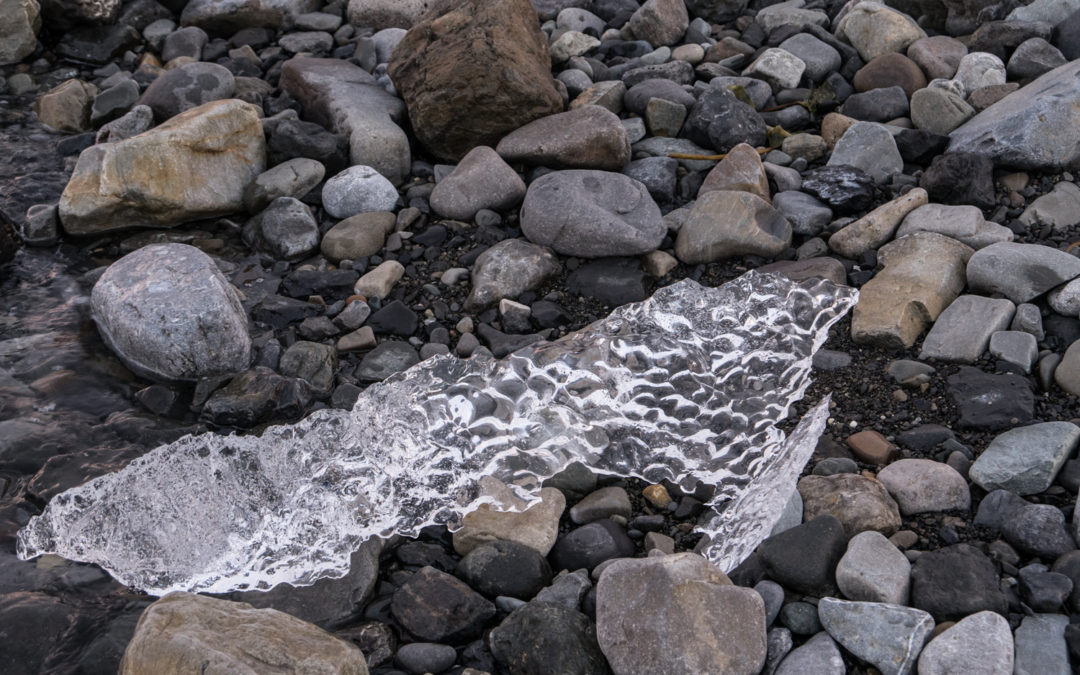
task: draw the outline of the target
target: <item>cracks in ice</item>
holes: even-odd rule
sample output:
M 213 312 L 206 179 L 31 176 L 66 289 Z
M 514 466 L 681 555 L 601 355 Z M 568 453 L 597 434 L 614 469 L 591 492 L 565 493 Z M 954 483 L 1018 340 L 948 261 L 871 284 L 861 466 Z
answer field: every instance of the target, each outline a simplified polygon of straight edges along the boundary
M 752 272 L 713 290 L 686 279 L 658 291 L 649 300 L 617 308 L 610 316 L 558 341 L 530 345 L 499 361 L 436 356 L 365 390 L 351 411 L 323 410 L 296 424 L 272 427 L 259 436 L 191 435 L 145 454 L 122 470 L 60 494 L 18 534 L 18 554 L 24 559 L 47 553 L 100 565 L 124 584 L 158 595 L 177 590 L 213 592 L 271 587 L 281 582 L 301 585 L 347 573 L 351 552 L 371 536 L 412 535 L 433 522 L 452 525 L 483 502 L 509 508 L 489 487 L 493 478 L 529 502 L 536 500 L 540 482 L 577 460 L 602 473 L 690 485 L 698 481 L 717 486 L 709 514 L 698 526 L 712 539 L 704 554 L 727 571 L 736 565 L 766 536 L 783 509 L 826 421 L 827 400 L 816 405 L 788 438 L 776 427 L 809 386 L 812 354 L 823 344 L 828 330 L 854 303 L 858 292 L 823 281 L 796 283 L 780 277 Z

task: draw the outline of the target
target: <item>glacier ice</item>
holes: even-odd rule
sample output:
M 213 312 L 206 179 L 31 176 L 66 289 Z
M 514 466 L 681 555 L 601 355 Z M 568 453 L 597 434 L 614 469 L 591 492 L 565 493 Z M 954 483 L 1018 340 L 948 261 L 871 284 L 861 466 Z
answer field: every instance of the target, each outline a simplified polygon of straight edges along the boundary
M 259 436 L 191 435 L 153 450 L 121 469 L 58 495 L 18 533 L 17 550 L 23 560 L 46 553 L 99 565 L 123 583 L 158 596 L 176 590 L 212 592 L 269 588 L 283 582 L 300 586 L 347 573 L 351 552 L 371 536 L 414 535 L 431 523 L 454 524 L 483 502 L 510 509 L 491 486 L 535 502 L 541 480 L 580 460 L 599 473 L 692 485 L 699 480 L 716 487 L 710 516 L 699 527 L 711 540 L 704 554 L 727 571 L 757 547 L 779 516 L 826 422 L 827 399 L 811 409 L 788 438 L 777 426 L 810 384 L 811 359 L 832 325 L 856 302 L 857 291 L 821 280 L 797 282 L 753 271 L 714 289 L 685 280 L 656 291 L 649 300 L 619 307 L 608 317 L 556 341 L 532 344 L 500 360 L 436 356 L 365 390 L 351 411 L 322 410 L 295 424 L 270 427 Z

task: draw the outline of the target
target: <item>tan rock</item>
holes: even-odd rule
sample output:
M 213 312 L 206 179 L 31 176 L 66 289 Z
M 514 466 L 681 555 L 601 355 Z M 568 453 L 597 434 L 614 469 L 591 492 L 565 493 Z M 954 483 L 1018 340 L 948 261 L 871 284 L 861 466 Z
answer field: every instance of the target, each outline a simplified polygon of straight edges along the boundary
M 354 286 L 354 293 L 369 299 L 374 298 L 383 298 L 387 296 L 394 286 L 404 275 L 405 270 L 403 265 L 395 260 L 387 260 L 359 278 Z
M 891 239 L 905 217 L 913 210 L 928 203 L 928 193 L 922 188 L 914 188 L 901 196 L 880 206 L 861 218 L 849 224 L 831 236 L 828 242 L 832 250 L 849 259 L 857 259 L 867 251 L 880 247 Z
M 620 80 L 609 80 L 595 83 L 584 90 L 568 105 L 571 110 L 585 106 L 592 105 L 603 107 L 615 114 L 621 113 L 624 106 L 624 99 L 627 89 L 624 83 Z
M 559 520 L 566 506 L 566 498 L 560 490 L 553 488 L 542 488 L 539 493 L 540 501 L 524 511 L 498 511 L 485 504 L 463 517 L 462 528 L 453 533 L 453 547 L 462 556 L 484 543 L 496 540 L 516 541 L 533 549 L 546 556 L 557 539 Z M 516 501 L 519 506 L 525 505 L 519 499 L 503 496 L 507 501 Z
M 37 45 L 37 33 L 41 27 L 40 7 L 36 0 L 0 0 L 0 25 L 3 29 L 0 33 L 0 65 L 16 63 L 33 53 Z
M 34 112 L 43 124 L 57 131 L 68 133 L 80 133 L 90 128 L 90 114 L 93 101 L 99 90 L 95 85 L 76 79 L 69 79 L 39 97 L 34 104 Z
M 274 609 L 256 609 L 245 603 L 233 602 L 187 593 L 172 593 L 151 604 L 140 617 L 135 633 L 125 651 L 119 670 L 122 675 L 175 675 L 194 673 L 251 673 L 271 671 L 284 674 L 337 673 L 343 675 L 364 675 L 368 673 L 364 654 L 356 647 L 306 622 Z
M 506 162 L 545 166 L 558 169 L 593 169 L 619 171 L 629 162 L 631 149 L 627 134 L 617 115 L 600 106 L 582 106 L 566 112 L 548 116 L 529 123 L 505 136 L 496 147 L 496 151 Z
M 867 0 L 856 4 L 838 23 L 836 32 L 837 36 L 846 38 L 856 49 L 865 62 L 869 62 L 881 55 L 892 52 L 903 52 L 914 42 L 927 36 L 914 20 L 906 14 L 890 8 L 881 3 Z
M 803 499 L 803 517 L 805 523 L 823 514 L 832 515 L 840 521 L 848 538 L 867 530 L 879 531 L 888 536 L 899 529 L 902 523 L 898 507 L 883 485 L 875 479 L 855 474 L 837 474 L 828 476 L 811 475 L 800 478 L 797 488 Z
M 829 148 L 833 148 L 848 129 L 858 121 L 841 113 L 831 112 L 822 119 L 821 134 Z
M 91 146 L 80 155 L 72 176 L 59 201 L 59 213 L 62 225 L 69 234 L 84 235 L 133 227 L 170 227 L 188 221 L 223 215 L 243 210 L 244 189 L 266 168 L 266 147 L 258 110 L 237 98 L 208 103 L 180 114 L 148 132 L 117 142 Z
M 368 212 L 354 215 L 339 222 L 326 232 L 321 241 L 321 251 L 330 260 L 336 263 L 345 259 L 353 260 L 373 255 L 383 248 L 387 235 L 393 230 L 396 223 L 396 215 L 391 212 Z
M 756 195 L 766 201 L 771 203 L 768 178 L 759 154 L 753 147 L 745 143 L 741 143 L 730 150 L 723 159 L 708 173 L 699 190 L 699 196 L 709 191 L 722 190 L 730 190 L 748 192 Z
M 675 254 L 680 261 L 690 264 L 706 263 L 741 255 L 756 255 L 768 258 L 773 258 L 790 245 L 792 235 L 791 224 L 765 200 L 753 193 L 725 190 L 702 193 L 696 201 L 688 217 L 680 229 L 675 244 Z
M 973 252 L 971 248 L 951 238 L 932 232 L 917 232 L 885 245 L 878 251 L 878 260 L 885 268 L 860 289 L 860 298 L 853 311 L 852 339 L 861 344 L 872 344 L 894 349 L 911 347 L 921 333 L 964 289 L 966 282 L 966 265 Z

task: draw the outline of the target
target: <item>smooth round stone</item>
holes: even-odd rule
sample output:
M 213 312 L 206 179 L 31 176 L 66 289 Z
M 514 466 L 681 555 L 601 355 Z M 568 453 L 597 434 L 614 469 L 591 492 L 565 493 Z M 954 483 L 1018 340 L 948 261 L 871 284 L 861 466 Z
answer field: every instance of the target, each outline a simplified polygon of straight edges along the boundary
M 886 488 L 897 503 L 902 514 L 909 515 L 928 512 L 958 510 L 966 510 L 970 508 L 970 492 L 966 480 L 950 466 L 939 462 L 923 459 L 901 459 L 887 466 L 879 472 L 878 479 Z
M 309 207 L 301 201 L 291 197 L 277 197 L 264 210 L 249 220 L 243 231 L 244 241 L 250 245 L 283 260 L 289 260 L 302 257 L 315 251 L 319 245 L 319 228 Z
M 796 635 L 811 635 L 820 631 L 822 627 L 818 618 L 817 609 L 813 604 L 802 602 L 793 602 L 784 605 L 780 611 L 779 619 L 783 625 Z
M 443 644 L 419 642 L 402 645 L 398 650 L 395 656 L 395 663 L 408 672 L 414 675 L 422 675 L 426 673 L 440 673 L 450 668 L 455 662 L 457 658 L 456 650 L 451 646 Z
M 475 589 L 489 596 L 509 596 L 526 600 L 530 599 L 551 582 L 551 569 L 546 559 L 533 548 L 515 541 L 494 541 L 481 545 L 469 552 L 458 564 L 456 575 Z
M 211 258 L 201 251 L 185 244 L 170 243 L 145 246 L 113 263 L 97 281 L 91 294 L 91 305 L 94 319 L 105 342 L 134 373 L 153 379 L 190 380 L 233 373 L 247 369 L 251 359 L 251 342 L 247 326 L 247 317 L 234 288 L 221 273 Z
M 343 219 L 361 213 L 381 211 L 393 211 L 398 201 L 398 193 L 393 184 L 370 166 L 357 165 L 349 168 L 326 181 L 323 187 L 322 196 L 323 207 L 333 217 Z
M 384 247 L 387 235 L 394 229 L 396 218 L 392 212 L 381 211 L 357 214 L 341 221 L 332 227 L 323 237 L 320 245 L 323 255 L 335 263 L 341 260 L 354 260 L 374 255 Z
M 605 561 L 613 558 L 628 557 L 634 554 L 634 545 L 621 527 L 612 520 L 599 520 L 577 528 L 569 532 L 556 543 L 550 555 L 550 559 L 554 568 L 574 570 L 585 568 L 590 570 Z
M 947 134 L 975 115 L 975 109 L 960 96 L 950 91 L 938 88 L 926 88 L 915 91 L 911 98 L 910 113 L 913 124 L 920 129 L 943 135 Z
M 835 642 L 825 631 L 818 633 L 808 640 L 801 646 L 791 651 L 784 659 L 775 671 L 775 675 L 800 675 L 813 673 L 815 675 L 843 675 L 846 671 L 843 658 Z
M 907 56 L 920 66 L 929 79 L 946 78 L 953 78 L 960 61 L 968 52 L 967 47 L 960 41 L 950 36 L 940 35 L 920 39 L 910 45 L 907 50 Z
M 576 524 L 580 525 L 616 515 L 629 519 L 632 512 L 630 500 L 626 490 L 617 486 L 612 486 L 597 490 L 591 493 L 570 509 L 571 520 Z
M 873 89 L 900 86 L 909 97 L 915 92 L 927 85 L 927 79 L 918 64 L 908 57 L 898 53 L 888 53 L 875 58 L 858 70 L 852 80 L 853 85 L 857 91 L 862 92 Z

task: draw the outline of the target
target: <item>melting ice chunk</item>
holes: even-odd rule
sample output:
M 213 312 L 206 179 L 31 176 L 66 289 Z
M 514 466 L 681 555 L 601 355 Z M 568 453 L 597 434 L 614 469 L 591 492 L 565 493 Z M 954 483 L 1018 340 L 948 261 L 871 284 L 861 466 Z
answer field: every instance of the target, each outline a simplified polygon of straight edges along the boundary
M 715 289 L 685 280 L 657 291 L 651 299 L 617 308 L 609 317 L 556 341 L 531 345 L 499 361 L 436 356 L 365 390 L 351 411 L 321 410 L 296 424 L 271 427 L 260 436 L 191 435 L 147 453 L 123 469 L 57 495 L 18 535 L 18 555 L 24 559 L 47 553 L 99 565 L 125 584 L 158 596 L 176 590 L 212 592 L 268 588 L 283 582 L 300 585 L 347 573 L 350 555 L 367 537 L 416 534 L 427 524 L 451 525 L 482 503 L 501 503 L 483 486 L 494 478 L 528 501 L 535 501 L 540 481 L 579 460 L 601 473 L 691 485 L 698 480 L 716 486 L 712 516 L 701 524 L 711 543 L 705 555 L 729 571 L 756 547 L 777 520 L 825 424 L 827 400 L 815 407 L 788 438 L 776 427 L 809 386 L 812 354 L 823 344 L 828 329 L 855 303 L 857 291 L 824 281 L 795 283 L 772 275 L 750 273 Z

